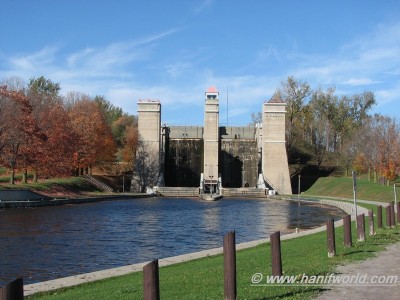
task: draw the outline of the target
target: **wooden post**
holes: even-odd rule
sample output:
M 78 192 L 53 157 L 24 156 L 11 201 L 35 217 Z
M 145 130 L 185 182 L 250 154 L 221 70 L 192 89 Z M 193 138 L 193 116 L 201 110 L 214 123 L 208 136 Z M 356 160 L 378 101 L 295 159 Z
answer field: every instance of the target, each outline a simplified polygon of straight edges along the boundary
M 159 300 L 160 298 L 159 285 L 159 273 L 158 260 L 153 260 L 153 261 L 143 267 L 143 299 L 146 300 Z
M 231 231 L 224 236 L 223 244 L 224 262 L 224 300 L 236 300 L 237 296 L 236 277 L 236 252 L 235 247 L 236 249 L 235 236 L 235 231 Z
M 391 214 L 391 225 L 393 228 L 396 226 L 395 215 L 394 204 L 393 200 L 390 204 Z
M 374 219 L 373 210 L 369 210 L 368 212 L 369 220 L 369 235 L 375 235 L 374 226 Z
M 347 215 L 343 218 L 344 234 L 344 246 L 347 247 L 352 247 L 352 242 L 351 225 L 351 215 Z
M 361 242 L 365 241 L 365 225 L 364 214 L 362 214 L 357 216 L 357 240 Z
M 389 204 L 387 207 L 386 205 L 386 226 L 387 228 L 391 228 L 391 208 Z
M 379 205 L 377 208 L 377 214 L 378 224 L 378 228 L 382 228 L 382 205 Z
M 24 296 L 23 283 L 23 278 L 19 278 L 9 283 L 0 289 L 0 300 L 23 300 Z
M 397 223 L 400 223 L 400 202 L 397 202 L 397 207 L 396 205 L 397 209 Z
M 275 276 L 282 276 L 282 267 L 281 254 L 280 235 L 280 231 L 278 231 L 270 235 L 271 252 L 272 264 L 272 275 Z
M 335 237 L 334 220 L 332 219 L 330 219 L 326 221 L 327 233 L 327 243 L 328 253 L 328 257 L 334 257 L 336 254 L 335 241 Z

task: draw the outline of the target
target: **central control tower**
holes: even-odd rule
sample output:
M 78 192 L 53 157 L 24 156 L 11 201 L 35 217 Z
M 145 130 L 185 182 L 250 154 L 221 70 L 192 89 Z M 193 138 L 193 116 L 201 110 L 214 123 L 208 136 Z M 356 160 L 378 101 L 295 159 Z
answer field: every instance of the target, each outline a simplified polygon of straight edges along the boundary
M 203 173 L 201 185 L 202 192 L 206 194 L 220 194 L 218 176 L 219 160 L 219 98 L 218 100 L 219 93 L 215 87 L 210 87 L 205 93 L 206 98 L 205 101 L 204 126 L 204 158 Z

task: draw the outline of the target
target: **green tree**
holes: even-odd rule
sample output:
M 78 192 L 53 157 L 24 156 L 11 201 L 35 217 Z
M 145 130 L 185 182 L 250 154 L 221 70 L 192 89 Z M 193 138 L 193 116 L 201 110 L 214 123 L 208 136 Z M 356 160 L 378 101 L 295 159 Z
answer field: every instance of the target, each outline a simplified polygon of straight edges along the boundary
M 283 82 L 277 92 L 286 103 L 287 104 L 286 109 L 287 110 L 286 117 L 286 125 L 287 145 L 289 149 L 292 146 L 298 126 L 297 122 L 300 118 L 304 104 L 306 100 L 311 94 L 311 88 L 309 84 L 305 82 L 298 80 L 291 76 L 289 76 L 285 82 Z
M 52 82 L 50 79 L 46 79 L 45 77 L 41 76 L 42 77 L 35 78 L 31 78 L 29 82 L 28 87 L 30 91 L 31 92 L 43 95 L 51 96 L 52 97 L 56 97 L 58 96 L 61 89 L 60 85 L 61 84 Z

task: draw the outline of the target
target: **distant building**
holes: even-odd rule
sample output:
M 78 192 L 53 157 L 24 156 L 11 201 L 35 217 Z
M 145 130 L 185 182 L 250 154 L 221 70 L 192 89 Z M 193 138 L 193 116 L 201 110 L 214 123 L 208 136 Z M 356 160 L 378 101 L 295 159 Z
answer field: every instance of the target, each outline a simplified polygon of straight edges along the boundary
M 139 138 L 148 145 L 148 150 L 155 154 L 159 171 L 158 178 L 153 178 L 154 185 L 163 185 L 171 187 L 198 187 L 205 192 L 217 193 L 222 188 L 247 187 L 270 188 L 280 194 L 292 194 L 285 143 L 285 112 L 286 104 L 277 95 L 262 105 L 262 123 L 255 127 L 249 126 L 235 127 L 219 126 L 219 93 L 215 87 L 210 87 L 205 93 L 204 127 L 196 126 L 173 126 L 161 125 L 161 103 L 156 100 L 138 100 L 138 124 Z

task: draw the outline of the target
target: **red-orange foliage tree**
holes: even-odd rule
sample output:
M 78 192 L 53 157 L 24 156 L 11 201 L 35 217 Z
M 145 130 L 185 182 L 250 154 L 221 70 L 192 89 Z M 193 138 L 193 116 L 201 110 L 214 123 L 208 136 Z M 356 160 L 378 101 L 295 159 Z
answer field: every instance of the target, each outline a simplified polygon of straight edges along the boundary
M 392 119 L 388 117 L 384 117 L 380 116 L 378 120 L 377 133 L 377 138 L 376 142 L 377 142 L 379 146 L 378 151 L 378 169 L 383 176 L 387 179 L 391 181 L 395 179 L 400 174 L 398 174 L 400 163 L 400 157 L 397 156 L 400 145 L 399 125 Z
M 135 159 L 136 153 L 138 146 L 138 130 L 137 125 L 130 125 L 125 128 L 125 132 L 123 140 L 122 157 L 123 161 L 128 162 L 132 165 L 132 170 L 135 163 Z
M 75 167 L 82 172 L 85 168 L 89 172 L 92 167 L 106 162 L 114 162 L 117 149 L 109 127 L 107 126 L 103 115 L 98 104 L 87 97 L 82 97 L 82 99 L 74 104 L 70 109 L 68 113 L 74 130 L 79 137 L 76 144 L 74 159 Z
M 75 143 L 78 137 L 74 131 L 69 117 L 59 102 L 47 107 L 42 111 L 42 118 L 40 118 L 40 124 L 48 138 L 45 142 L 37 140 L 36 146 L 42 151 L 36 153 L 36 158 L 31 165 L 35 172 L 45 176 L 57 177 L 70 175 L 71 173 L 73 161 L 73 154 L 76 147 Z
M 7 166 L 11 171 L 10 183 L 14 184 L 15 176 L 15 170 L 22 167 L 27 153 L 31 150 L 35 140 L 46 140 L 47 136 L 42 132 L 33 116 L 33 110 L 28 98 L 21 92 L 13 91 L 8 91 L 6 87 L 0 87 L 0 93 L 1 101 L 7 109 L 4 113 L 4 120 L 7 125 L 2 133 L 1 140 L 2 138 L 2 145 L 1 158 L 3 165 Z

